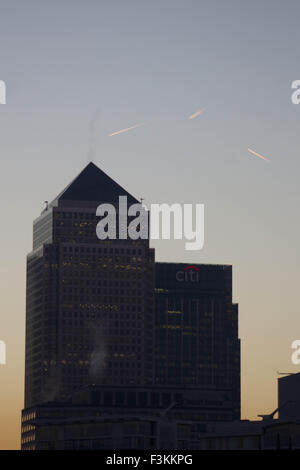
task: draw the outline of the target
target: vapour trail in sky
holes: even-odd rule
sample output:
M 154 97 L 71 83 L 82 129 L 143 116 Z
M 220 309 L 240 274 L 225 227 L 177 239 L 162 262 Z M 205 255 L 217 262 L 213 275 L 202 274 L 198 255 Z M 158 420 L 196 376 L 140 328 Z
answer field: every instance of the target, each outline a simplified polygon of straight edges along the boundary
M 265 160 L 265 161 L 269 162 L 269 160 L 260 154 L 249 148 L 248 147 L 248 151 L 252 154 L 260 158 L 261 159 Z
M 141 123 L 130 127 L 116 131 L 112 133 L 108 134 L 109 137 L 121 134 L 127 132 L 143 125 L 145 123 Z
M 207 107 L 203 108 L 190 115 L 188 118 L 190 120 L 194 119 L 200 116 L 207 108 L 205 108 Z

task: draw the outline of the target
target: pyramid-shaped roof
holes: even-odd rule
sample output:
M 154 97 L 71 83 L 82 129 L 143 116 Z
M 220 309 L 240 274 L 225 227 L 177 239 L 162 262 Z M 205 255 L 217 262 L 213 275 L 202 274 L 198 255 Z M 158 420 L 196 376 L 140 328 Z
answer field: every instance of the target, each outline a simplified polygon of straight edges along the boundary
M 108 202 L 109 203 L 115 203 L 119 201 L 119 196 L 127 196 L 129 204 L 138 203 L 139 201 L 137 200 L 123 188 L 99 168 L 94 163 L 90 162 L 79 174 L 55 199 L 52 204 L 63 200 Z

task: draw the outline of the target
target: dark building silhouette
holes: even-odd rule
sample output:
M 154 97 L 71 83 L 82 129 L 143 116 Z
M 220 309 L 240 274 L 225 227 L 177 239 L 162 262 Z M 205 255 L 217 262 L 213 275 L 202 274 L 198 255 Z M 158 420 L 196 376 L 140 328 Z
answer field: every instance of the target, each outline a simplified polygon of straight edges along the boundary
M 233 419 L 240 419 L 240 342 L 238 338 L 238 305 L 232 303 L 232 265 L 209 265 L 199 264 L 191 266 L 181 263 L 156 263 L 155 342 L 155 384 L 193 385 L 201 389 L 233 390 Z
M 300 373 L 292 373 L 285 376 L 278 377 L 278 408 L 279 418 L 287 420 L 290 419 L 296 419 L 300 420 Z
M 33 251 L 28 255 L 27 268 L 26 343 L 25 386 L 25 407 L 55 399 L 67 399 L 73 391 L 89 383 L 117 385 L 128 384 L 153 384 L 153 339 L 154 251 L 149 248 L 149 240 L 98 240 L 95 228 L 100 217 L 96 217 L 96 208 L 102 202 L 115 204 L 117 210 L 119 195 L 127 195 L 129 205 L 138 202 L 128 193 L 91 162 L 79 175 L 42 213 L 34 222 L 33 233 Z
M 270 413 L 257 415 L 263 419 L 251 421 L 247 420 L 233 421 L 224 417 L 227 411 L 230 415 L 230 394 L 214 390 L 206 391 L 185 386 L 179 388 L 168 386 L 156 386 L 154 390 L 148 387 L 87 387 L 74 395 L 69 403 L 47 403 L 22 411 L 22 449 L 39 449 L 44 450 L 67 449 L 71 450 L 82 449 L 143 449 L 233 450 L 300 450 L 299 387 L 299 372 L 280 378 L 278 382 L 278 407 Z M 164 409 L 170 400 L 177 405 Z M 215 419 L 216 412 L 222 419 Z M 278 411 L 278 419 L 274 418 Z
M 227 390 L 204 390 L 190 386 L 179 387 L 169 386 L 113 386 L 102 385 L 86 387 L 75 393 L 69 402 L 54 402 L 46 403 L 23 410 L 22 417 L 22 449 L 32 450 L 37 449 L 121 449 L 125 448 L 154 449 L 188 448 L 186 443 L 190 430 L 190 425 L 195 430 L 206 429 L 205 424 L 221 420 L 228 423 L 232 422 L 232 407 L 231 392 Z M 181 439 L 178 433 L 177 424 L 181 427 L 182 423 L 187 435 Z M 170 440 L 170 432 L 176 433 Z M 166 428 L 164 432 L 160 432 L 162 428 Z
M 154 250 L 149 247 L 149 240 L 131 239 L 98 240 L 96 233 L 97 222 L 96 210 L 100 203 L 113 203 L 118 215 L 119 196 L 127 196 L 129 206 L 139 202 L 91 162 L 45 209 L 33 224 L 33 249 L 27 260 L 25 407 L 23 414 L 23 448 L 38 448 L 37 442 L 44 434 L 38 434 L 35 419 L 47 411 L 49 418 L 56 407 L 67 416 L 69 410 L 75 419 L 78 402 L 74 408 L 74 396 L 95 384 L 90 396 L 99 396 L 98 402 L 89 403 L 87 412 L 96 407 L 98 416 L 116 411 L 127 416 L 150 413 L 152 417 L 168 408 L 171 418 L 204 421 L 231 421 L 240 417 L 240 348 L 238 336 L 238 308 L 232 301 L 232 267 L 228 265 L 202 265 L 188 266 L 182 263 L 155 263 Z M 43 427 L 43 418 L 38 425 Z

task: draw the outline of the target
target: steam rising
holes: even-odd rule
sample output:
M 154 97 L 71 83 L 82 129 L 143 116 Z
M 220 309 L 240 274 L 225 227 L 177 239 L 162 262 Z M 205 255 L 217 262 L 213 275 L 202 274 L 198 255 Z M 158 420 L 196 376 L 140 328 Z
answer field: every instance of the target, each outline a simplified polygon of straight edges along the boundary
M 105 337 L 102 325 L 93 323 L 90 325 L 92 337 L 93 350 L 90 357 L 90 376 L 92 380 L 96 383 L 101 377 L 105 366 L 106 350 L 106 346 Z
M 89 123 L 89 145 L 88 158 L 88 162 L 93 161 L 93 160 L 95 156 L 95 132 L 96 126 L 100 119 L 101 113 L 99 106 L 94 113 Z
M 48 377 L 46 381 L 42 390 L 41 396 L 42 402 L 48 402 L 56 400 L 58 398 L 60 391 L 60 384 L 58 380 L 57 379 L 58 376 L 56 368 L 52 366 Z

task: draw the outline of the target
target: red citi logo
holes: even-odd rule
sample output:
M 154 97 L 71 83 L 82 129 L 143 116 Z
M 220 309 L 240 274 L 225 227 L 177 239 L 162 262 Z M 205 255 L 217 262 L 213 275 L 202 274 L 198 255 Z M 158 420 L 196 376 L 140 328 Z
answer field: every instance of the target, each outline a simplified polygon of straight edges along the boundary
M 179 282 L 199 282 L 199 269 L 198 267 L 193 265 L 188 265 L 190 266 L 185 267 L 183 271 L 178 271 L 176 274 L 176 280 Z

